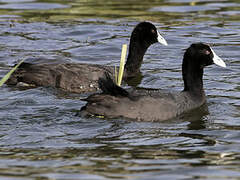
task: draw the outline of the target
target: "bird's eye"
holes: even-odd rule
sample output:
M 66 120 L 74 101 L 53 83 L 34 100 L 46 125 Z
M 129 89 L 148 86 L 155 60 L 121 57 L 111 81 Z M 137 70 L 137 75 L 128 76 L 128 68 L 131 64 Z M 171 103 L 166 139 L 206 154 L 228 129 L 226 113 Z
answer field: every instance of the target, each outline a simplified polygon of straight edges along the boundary
M 211 54 L 211 51 L 207 49 L 204 49 L 200 50 L 201 53 L 205 55 L 207 55 Z
M 153 28 L 151 31 L 154 35 L 156 32 Z
M 212 52 L 210 51 L 205 49 L 201 51 L 203 52 L 202 53 L 206 55 L 208 55 Z

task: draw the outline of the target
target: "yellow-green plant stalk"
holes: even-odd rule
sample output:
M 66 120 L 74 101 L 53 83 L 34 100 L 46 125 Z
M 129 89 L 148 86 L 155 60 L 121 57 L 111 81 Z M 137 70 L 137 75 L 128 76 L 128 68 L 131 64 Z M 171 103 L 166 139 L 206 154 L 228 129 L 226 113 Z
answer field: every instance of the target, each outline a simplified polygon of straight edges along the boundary
M 117 68 L 118 67 L 114 66 L 114 73 L 115 79 L 115 83 L 118 84 L 118 75 Z
M 190 3 L 191 6 L 195 6 L 198 2 L 198 0 L 195 0 L 191 2 Z
M 120 63 L 118 76 L 118 80 L 117 85 L 120 86 L 121 84 L 122 79 L 124 71 L 124 67 L 126 56 L 127 48 L 127 44 L 123 44 L 122 49 L 121 58 Z
M 21 60 L 18 64 L 11 69 L 0 81 L 0 87 L 7 81 L 15 70 L 22 64 L 24 60 Z
M 104 116 L 102 115 L 98 115 L 94 117 L 100 118 L 104 118 Z

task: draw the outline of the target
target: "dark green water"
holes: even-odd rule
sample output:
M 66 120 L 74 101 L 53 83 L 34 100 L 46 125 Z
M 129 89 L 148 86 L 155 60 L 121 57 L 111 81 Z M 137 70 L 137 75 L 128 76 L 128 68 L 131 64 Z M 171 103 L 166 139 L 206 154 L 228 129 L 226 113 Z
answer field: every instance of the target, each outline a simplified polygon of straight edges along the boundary
M 151 46 L 144 59 L 142 70 L 144 77 L 142 83 L 138 86 L 145 87 L 178 90 L 182 90 L 181 71 L 181 63 L 183 52 L 191 43 L 200 41 L 212 44 L 213 48 L 218 55 L 224 59 L 228 67 L 225 69 L 214 66 L 205 69 L 204 83 L 208 101 L 206 106 L 183 116 L 170 121 L 158 123 L 133 122 L 122 119 L 83 119 L 74 115 L 85 103 L 79 100 L 85 95 L 66 94 L 50 88 L 40 88 L 24 90 L 5 86 L 0 88 L 0 179 L 7 180 L 74 180 L 81 179 L 86 180 L 127 179 L 176 180 L 205 179 L 209 180 L 240 179 L 240 76 L 240 2 L 236 0 L 201 0 L 192 2 L 188 0 L 155 0 L 145 1 L 75 0 L 68 1 L 52 0 L 39 1 L 31 0 L 0 0 L 0 77 L 6 73 L 7 67 L 20 59 L 31 57 L 45 57 L 51 59 L 59 59 L 80 62 L 114 65 L 119 63 L 121 47 L 122 43 L 127 43 L 133 27 L 140 21 L 152 21 L 168 42 L 170 46 L 164 47 L 158 44 Z

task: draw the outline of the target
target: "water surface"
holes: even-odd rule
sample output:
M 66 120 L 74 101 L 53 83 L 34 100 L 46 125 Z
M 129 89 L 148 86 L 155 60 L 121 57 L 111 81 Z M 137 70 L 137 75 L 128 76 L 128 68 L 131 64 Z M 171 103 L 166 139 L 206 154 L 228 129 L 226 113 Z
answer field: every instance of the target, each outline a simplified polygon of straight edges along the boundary
M 68 94 L 55 89 L 41 87 L 33 89 L 21 90 L 15 87 L 2 86 L 0 101 L 0 179 L 12 180 L 53 179 L 65 180 L 88 179 L 181 179 L 240 179 L 240 151 L 239 147 L 240 139 L 240 95 L 239 91 L 240 79 L 240 61 L 239 57 L 240 47 L 240 4 L 238 0 L 223 0 L 219 1 L 209 0 L 196 1 L 184 0 L 135 1 L 91 0 L 54 1 L 20 0 L 0 0 L 0 76 L 3 76 L 11 65 L 21 59 L 32 57 L 43 57 L 52 60 L 61 60 L 99 64 L 113 65 L 119 63 L 121 44 L 129 42 L 129 37 L 132 30 L 139 21 L 152 21 L 170 44 L 166 47 L 156 43 L 147 51 L 142 68 L 143 79 L 139 86 L 144 87 L 177 90 L 181 90 L 183 84 L 181 78 L 181 63 L 184 50 L 192 43 L 201 41 L 211 44 L 216 53 L 225 60 L 228 67 L 224 69 L 216 66 L 212 66 L 205 69 L 204 84 L 208 100 L 205 106 L 170 121 L 162 122 L 136 122 L 123 119 L 100 119 L 96 118 L 86 119 L 75 116 L 76 112 L 85 104 L 80 99 L 87 95 Z

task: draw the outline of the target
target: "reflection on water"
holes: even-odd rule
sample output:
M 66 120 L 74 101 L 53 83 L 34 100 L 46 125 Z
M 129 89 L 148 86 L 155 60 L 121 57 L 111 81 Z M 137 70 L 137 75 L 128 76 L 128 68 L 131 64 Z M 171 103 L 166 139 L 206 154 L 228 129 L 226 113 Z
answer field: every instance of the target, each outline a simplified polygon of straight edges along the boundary
M 183 53 L 190 43 L 202 41 L 212 44 L 215 52 L 226 61 L 228 67 L 224 69 L 212 66 L 205 70 L 204 83 L 208 100 L 206 105 L 171 121 L 155 123 L 145 122 L 134 122 L 122 119 L 84 119 L 74 115 L 85 103 L 80 100 L 88 95 L 67 94 L 58 90 L 49 88 L 41 88 L 22 90 L 15 87 L 2 86 L 0 101 L 0 179 L 69 179 L 208 179 L 240 179 L 239 160 L 240 155 L 239 146 L 240 139 L 239 106 L 239 85 L 240 12 L 240 4 L 238 0 L 223 0 L 219 1 L 209 0 L 198 1 L 184 0 L 135 1 L 90 0 L 56 1 L 28 0 L 0 0 L 0 76 L 4 76 L 10 65 L 23 58 L 31 58 L 35 60 L 40 57 L 53 61 L 68 61 L 114 65 L 119 63 L 121 44 L 127 43 L 132 29 L 139 21 L 148 20 L 152 21 L 170 44 L 166 47 L 156 44 L 149 49 L 144 59 L 141 75 L 138 79 L 131 82 L 141 81 L 140 87 L 182 90 L 181 69 L 181 61 Z
M 11 3 L 13 4 L 8 4 L 0 5 L 0 9 L 14 9 L 18 10 L 16 9 L 23 10 L 42 10 L 55 9 L 60 8 L 64 8 L 68 7 L 60 4 L 46 3 Z

